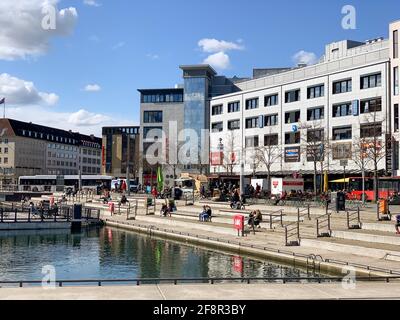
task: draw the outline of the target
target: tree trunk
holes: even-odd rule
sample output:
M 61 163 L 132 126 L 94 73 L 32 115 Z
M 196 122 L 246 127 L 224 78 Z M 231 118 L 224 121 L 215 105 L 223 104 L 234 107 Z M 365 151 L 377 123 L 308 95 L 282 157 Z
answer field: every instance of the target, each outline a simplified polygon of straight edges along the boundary
M 375 163 L 374 168 L 374 187 L 375 201 L 378 202 L 379 198 L 379 193 L 378 176 L 378 172 L 377 163 Z
M 315 200 L 317 197 L 317 179 L 316 181 L 317 177 L 317 164 L 314 160 L 314 190 Z

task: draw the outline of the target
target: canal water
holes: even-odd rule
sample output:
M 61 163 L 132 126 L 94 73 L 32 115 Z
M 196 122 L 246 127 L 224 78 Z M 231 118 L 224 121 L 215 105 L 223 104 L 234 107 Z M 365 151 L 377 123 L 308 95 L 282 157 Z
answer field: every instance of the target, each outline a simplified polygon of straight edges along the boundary
M 225 277 L 295 277 L 316 275 L 292 267 L 280 265 L 265 261 L 260 261 L 187 245 L 172 241 L 164 240 L 113 228 L 105 227 L 104 228 L 85 230 L 78 234 L 72 234 L 66 231 L 36 232 L 26 232 L 0 233 L 0 281 L 13 281 L 42 280 L 43 266 L 54 266 L 57 280 L 162 278 Z

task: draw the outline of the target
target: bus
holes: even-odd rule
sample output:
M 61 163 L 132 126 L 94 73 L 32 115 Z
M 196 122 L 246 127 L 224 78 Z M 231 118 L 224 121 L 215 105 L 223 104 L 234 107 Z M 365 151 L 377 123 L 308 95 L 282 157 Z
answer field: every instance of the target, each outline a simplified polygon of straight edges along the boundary
M 381 177 L 378 181 L 378 193 L 379 199 L 389 199 L 394 193 L 398 193 L 400 189 L 400 177 Z M 362 200 L 362 177 L 351 177 L 345 179 L 348 186 L 349 193 L 348 194 L 348 198 L 353 199 Z M 365 177 L 365 197 L 367 201 L 375 201 L 374 184 L 374 177 Z
M 64 192 L 68 190 L 74 191 L 79 188 L 79 175 L 68 175 L 64 176 L 48 175 L 39 175 L 35 176 L 23 176 L 19 177 L 18 184 L 18 191 L 41 192 Z M 95 175 L 81 175 L 82 189 L 85 190 L 92 190 L 96 192 L 97 186 L 103 185 L 104 188 L 110 190 L 111 186 L 111 182 L 113 178 L 109 176 Z

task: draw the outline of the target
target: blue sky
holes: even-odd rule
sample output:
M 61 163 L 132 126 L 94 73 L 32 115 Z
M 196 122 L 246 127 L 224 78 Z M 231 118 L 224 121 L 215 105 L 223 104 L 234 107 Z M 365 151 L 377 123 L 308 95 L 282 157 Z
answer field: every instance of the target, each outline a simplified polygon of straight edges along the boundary
M 57 29 L 52 33 L 39 28 L 43 16 L 40 10 L 43 0 L 2 0 L 0 6 L 0 100 L 4 95 L 7 100 L 7 114 L 11 117 L 100 135 L 102 125 L 139 124 L 139 95 L 136 88 L 172 87 L 182 81 L 179 65 L 212 61 L 219 73 L 229 76 L 251 76 L 253 67 L 270 67 L 293 66 L 295 62 L 292 56 L 301 51 L 307 52 L 311 63 L 315 54 L 318 59 L 322 54 L 326 43 L 344 39 L 365 40 L 381 36 L 388 37 L 388 22 L 400 19 L 400 2 L 395 0 L 377 1 L 314 1 L 210 0 L 157 0 L 143 1 L 121 0 L 48 0 L 57 7 Z M 341 10 L 344 5 L 353 5 L 356 9 L 356 30 L 344 30 L 341 25 L 342 15 Z M 21 12 L 31 18 L 21 19 Z M 84 91 L 89 84 L 93 91 Z

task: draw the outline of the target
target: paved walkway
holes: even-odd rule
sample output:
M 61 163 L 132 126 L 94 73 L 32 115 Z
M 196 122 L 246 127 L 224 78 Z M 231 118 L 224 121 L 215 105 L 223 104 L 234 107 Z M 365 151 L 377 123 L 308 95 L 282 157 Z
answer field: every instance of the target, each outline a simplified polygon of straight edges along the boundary
M 209 285 L 205 284 L 179 285 L 159 285 L 88 287 L 64 287 L 51 290 L 45 290 L 41 288 L 0 288 L 0 300 L 292 300 L 296 299 L 307 300 L 346 299 L 400 299 L 400 283 L 371 283 L 356 283 L 355 289 L 344 288 L 341 283 L 329 284 L 221 284 Z

